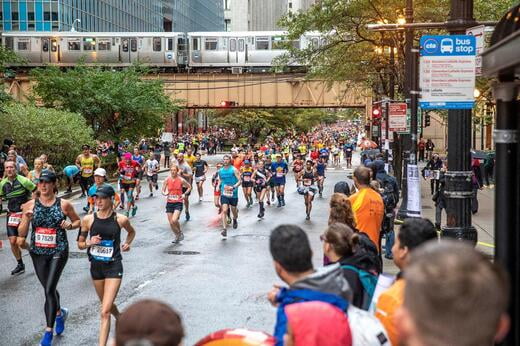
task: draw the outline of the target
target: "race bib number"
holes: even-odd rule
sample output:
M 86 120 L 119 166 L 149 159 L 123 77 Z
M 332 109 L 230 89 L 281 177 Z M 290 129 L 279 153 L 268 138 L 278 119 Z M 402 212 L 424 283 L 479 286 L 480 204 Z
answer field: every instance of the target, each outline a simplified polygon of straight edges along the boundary
M 9 215 L 8 224 L 9 227 L 18 227 L 21 221 L 22 215 L 21 211 L 20 213 L 13 213 Z
M 351 152 L 353 150 L 351 148 L 347 148 L 347 152 Z
M 132 181 L 133 177 L 132 175 L 127 174 L 123 176 L 123 180 L 128 181 Z
M 312 180 L 310 179 L 304 179 L 303 182 L 304 186 L 311 186 L 312 184 Z
M 93 258 L 98 261 L 101 261 L 106 262 L 111 261 L 114 251 L 114 241 L 112 240 L 103 240 L 98 244 L 94 245 L 90 247 L 90 253 Z
M 170 203 L 173 203 L 182 202 L 182 196 L 178 195 L 168 195 L 167 201 Z
M 92 168 L 85 168 L 84 167 L 83 172 L 85 175 L 89 175 L 92 174 L 93 170 Z
M 228 186 L 227 185 L 224 189 L 223 195 L 226 197 L 228 197 L 232 198 L 234 194 L 234 189 L 232 187 Z
M 284 175 L 283 171 L 281 172 L 277 172 L 276 175 L 277 178 L 281 178 L 285 176 Z
M 251 180 L 251 176 L 244 176 L 243 178 L 244 182 L 250 182 Z
M 56 248 L 57 244 L 57 230 L 54 228 L 36 227 L 35 234 L 35 243 L 36 247 L 45 248 Z

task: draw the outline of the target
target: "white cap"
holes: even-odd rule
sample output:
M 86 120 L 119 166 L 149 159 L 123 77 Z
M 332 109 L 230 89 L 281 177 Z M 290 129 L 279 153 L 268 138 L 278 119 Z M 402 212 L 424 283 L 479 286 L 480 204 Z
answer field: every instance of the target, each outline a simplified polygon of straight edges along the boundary
M 106 170 L 102 168 L 97 168 L 94 172 L 94 176 L 99 176 L 106 177 Z

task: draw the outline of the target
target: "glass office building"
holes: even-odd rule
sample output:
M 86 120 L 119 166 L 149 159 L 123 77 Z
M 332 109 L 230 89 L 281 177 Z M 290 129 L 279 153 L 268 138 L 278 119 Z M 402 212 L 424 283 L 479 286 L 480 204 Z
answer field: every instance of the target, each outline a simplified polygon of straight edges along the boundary
M 12 1 L 0 0 L 0 31 L 69 31 L 73 28 L 78 31 L 116 32 L 139 31 L 163 31 L 163 0 L 36 0 L 22 0 Z
M 224 12 L 222 0 L 164 0 L 163 8 L 165 20 L 165 23 L 171 18 L 171 24 L 166 24 L 164 29 L 168 31 L 181 32 L 208 31 L 224 31 Z M 166 26 L 171 25 L 171 29 Z

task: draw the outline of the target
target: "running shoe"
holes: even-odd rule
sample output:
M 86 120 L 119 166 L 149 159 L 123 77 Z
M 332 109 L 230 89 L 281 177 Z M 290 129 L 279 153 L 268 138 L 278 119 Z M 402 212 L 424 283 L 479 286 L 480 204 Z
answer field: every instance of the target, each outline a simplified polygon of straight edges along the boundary
M 158 190 L 159 189 L 157 184 L 156 186 L 155 184 L 155 189 Z
M 138 207 L 136 206 L 135 205 L 132 209 L 131 215 L 132 215 L 133 218 L 136 214 Z
M 310 215 L 309 216 L 307 213 L 306 220 L 310 220 Z
M 190 219 L 190 214 L 191 213 L 187 212 L 185 214 L 186 221 L 189 221 Z
M 88 213 L 90 209 L 88 206 L 84 206 L 86 207 L 83 207 L 83 211 L 86 213 Z
M 178 242 L 183 241 L 184 239 L 184 234 L 185 233 L 181 232 L 178 237 Z
M 125 208 L 123 204 L 120 204 L 119 208 L 124 210 Z
M 237 229 L 238 225 L 237 219 L 233 219 L 233 229 Z
M 21 274 L 25 272 L 25 265 L 22 263 L 18 263 L 14 270 L 11 271 L 11 275 L 16 275 Z
M 285 202 L 283 198 L 281 201 L 282 206 L 285 206 Z
M 225 229 L 223 229 L 221 233 L 221 234 L 223 237 L 227 237 L 227 230 Z
M 231 220 L 230 216 L 227 216 L 227 224 L 231 224 Z
M 80 196 L 80 198 L 86 197 L 86 194 L 84 193 L 83 192 Z
M 150 193 L 149 197 L 153 197 L 153 193 Z
M 55 326 L 55 330 L 57 335 L 61 335 L 64 332 L 65 328 L 65 323 L 68 317 L 69 311 L 67 308 L 61 308 L 61 315 L 60 315 L 56 317 Z
M 45 332 L 40 342 L 40 346 L 52 346 L 53 332 L 51 331 L 45 331 Z
M 135 200 L 139 200 L 139 195 L 136 195 L 135 198 Z

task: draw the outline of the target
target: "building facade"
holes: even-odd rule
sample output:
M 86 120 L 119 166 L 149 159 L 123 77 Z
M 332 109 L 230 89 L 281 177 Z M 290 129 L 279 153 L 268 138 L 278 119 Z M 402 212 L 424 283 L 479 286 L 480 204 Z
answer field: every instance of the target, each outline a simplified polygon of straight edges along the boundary
M 224 17 L 222 0 L 78 0 L 5 0 L 0 2 L 0 31 L 69 31 L 73 29 L 77 31 L 98 32 L 134 32 L 181 31 L 224 31 Z
M 295 13 L 299 11 L 305 11 L 309 9 L 315 2 L 316 4 L 316 0 L 288 0 L 287 7 L 288 12 L 292 12 Z
M 287 12 L 288 6 L 288 0 L 222 0 L 224 5 L 225 27 L 225 31 L 265 31 L 278 30 L 282 29 L 277 24 L 279 19 Z

